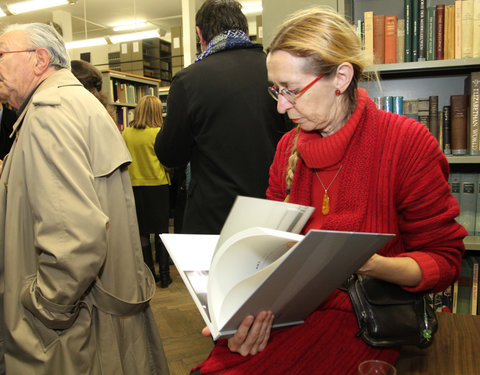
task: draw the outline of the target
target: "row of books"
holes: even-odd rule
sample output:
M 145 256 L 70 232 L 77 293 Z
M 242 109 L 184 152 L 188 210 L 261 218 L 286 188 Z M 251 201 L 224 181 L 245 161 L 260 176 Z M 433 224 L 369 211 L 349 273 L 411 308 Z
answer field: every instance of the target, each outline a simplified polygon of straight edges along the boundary
M 427 0 L 404 0 L 404 18 L 399 18 L 394 15 L 375 14 L 371 11 L 364 12 L 364 20 L 358 20 L 356 26 L 357 32 L 362 39 L 367 57 L 375 64 L 382 64 L 449 59 L 475 57 L 480 57 L 480 0 L 452 0 L 451 3 L 429 6 Z
M 458 172 L 452 171 L 449 176 L 449 184 L 451 188 L 452 195 L 457 199 L 460 209 L 460 214 L 457 218 L 457 221 L 467 230 L 469 235 L 480 235 L 480 173 L 476 172 Z
M 124 103 L 133 105 L 137 104 L 140 98 L 146 95 L 154 95 L 154 89 L 152 86 L 144 85 L 145 84 L 137 85 L 121 81 L 110 79 L 110 95 L 111 93 L 110 101 L 116 103 Z
M 479 315 L 480 309 L 478 296 L 479 282 L 479 269 L 480 257 L 474 256 L 463 256 L 461 263 L 461 271 L 457 281 L 442 292 L 435 293 L 431 293 L 428 297 L 429 302 L 436 311 L 448 312 L 472 315 Z
M 116 107 L 117 113 L 117 125 L 120 131 L 122 131 L 127 127 L 131 125 L 129 124 L 133 121 L 134 117 L 134 110 L 135 109 L 124 106 L 118 106 Z
M 480 155 L 480 72 L 471 72 L 465 80 L 465 93 L 461 94 L 450 95 L 450 104 L 439 108 L 438 95 L 410 100 L 406 100 L 401 96 L 395 96 L 373 97 L 376 107 L 392 112 L 414 118 L 426 126 L 438 141 L 441 148 L 446 155 Z

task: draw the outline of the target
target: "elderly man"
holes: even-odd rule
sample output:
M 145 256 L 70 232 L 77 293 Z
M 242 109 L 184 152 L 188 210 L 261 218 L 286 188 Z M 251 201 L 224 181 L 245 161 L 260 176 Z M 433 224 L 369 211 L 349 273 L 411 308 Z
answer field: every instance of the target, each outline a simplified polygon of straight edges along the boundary
M 0 181 L 0 323 L 1 373 L 26 375 L 81 374 L 168 374 L 161 341 L 148 303 L 155 290 L 154 278 L 143 263 L 131 186 L 126 166 L 132 160 L 112 119 L 100 102 L 82 86 L 69 70 L 70 62 L 61 37 L 49 26 L 41 24 L 10 25 L 0 37 L 0 85 L 7 93 L 9 103 L 19 111 L 19 118 L 14 127 L 16 139 L 4 163 Z

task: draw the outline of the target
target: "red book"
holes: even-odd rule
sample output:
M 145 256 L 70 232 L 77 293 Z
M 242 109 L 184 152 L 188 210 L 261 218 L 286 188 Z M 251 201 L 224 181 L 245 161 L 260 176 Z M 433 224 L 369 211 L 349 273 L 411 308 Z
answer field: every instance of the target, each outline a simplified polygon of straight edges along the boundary
M 397 53 L 396 49 L 397 45 L 397 16 L 385 16 L 385 45 L 384 49 L 385 53 L 385 57 L 384 64 L 396 63 L 396 57 Z
M 453 155 L 463 155 L 467 154 L 467 115 L 468 99 L 468 95 L 464 94 L 458 95 L 451 95 L 450 99 L 451 103 L 451 147 Z
M 373 20 L 373 44 L 374 60 L 374 64 L 384 64 L 385 60 L 385 15 L 374 15 Z
M 436 6 L 435 19 L 435 32 L 436 36 L 435 41 L 435 60 L 444 60 L 444 31 L 445 9 L 445 4 L 441 4 Z

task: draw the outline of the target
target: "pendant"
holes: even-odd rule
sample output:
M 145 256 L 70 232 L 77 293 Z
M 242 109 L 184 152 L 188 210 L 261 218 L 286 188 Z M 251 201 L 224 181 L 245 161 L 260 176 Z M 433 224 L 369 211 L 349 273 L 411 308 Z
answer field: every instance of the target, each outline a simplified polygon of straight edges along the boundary
M 325 192 L 323 197 L 322 208 L 322 214 L 324 215 L 328 215 L 330 211 L 330 204 L 328 195 L 326 191 Z

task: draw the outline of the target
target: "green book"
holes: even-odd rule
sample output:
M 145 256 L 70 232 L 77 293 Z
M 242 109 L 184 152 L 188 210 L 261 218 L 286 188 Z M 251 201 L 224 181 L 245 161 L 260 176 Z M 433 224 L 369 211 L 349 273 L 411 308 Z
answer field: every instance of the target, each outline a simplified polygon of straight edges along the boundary
M 458 281 L 457 309 L 456 313 L 465 314 L 471 314 L 471 300 L 473 276 L 473 270 L 472 263 L 468 259 L 468 257 L 463 257 L 461 263 L 461 270 L 460 275 Z
M 427 46 L 426 53 L 427 51 L 426 57 L 427 61 L 435 60 L 435 18 L 436 6 L 431 6 L 427 8 Z
M 419 8 L 419 0 L 413 0 L 412 13 L 411 18 L 412 16 L 412 28 L 411 32 L 412 36 L 411 46 L 412 54 L 411 52 L 412 58 L 412 62 L 418 61 L 419 51 L 419 32 L 420 20 L 419 13 L 420 15 Z
M 412 62 L 412 0 L 405 0 L 404 7 L 405 30 L 405 55 L 404 62 Z

